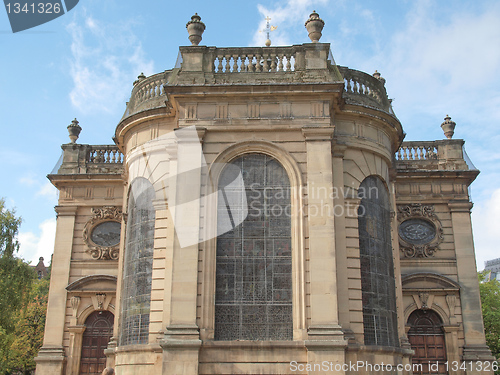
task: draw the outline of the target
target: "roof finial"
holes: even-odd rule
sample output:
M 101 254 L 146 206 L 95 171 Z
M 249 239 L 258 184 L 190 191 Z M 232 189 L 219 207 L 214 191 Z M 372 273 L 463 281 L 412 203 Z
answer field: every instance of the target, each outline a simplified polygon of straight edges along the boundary
M 317 14 L 315 10 L 310 15 L 309 19 L 306 21 L 305 26 L 309 34 L 308 35 L 312 42 L 314 43 L 318 42 L 322 35 L 322 30 L 325 24 L 325 22 L 320 18 L 318 12 Z
M 447 116 L 443 119 L 445 120 L 441 125 L 442 128 L 445 136 L 449 139 L 453 139 L 452 138 L 454 134 L 454 130 L 456 126 L 456 123 L 453 121 L 451 121 L 451 117 L 449 115 L 445 115 Z
M 266 32 L 267 40 L 266 38 L 265 44 L 267 47 L 271 46 L 270 33 L 271 32 L 277 29 L 277 26 L 271 26 L 269 21 L 272 19 L 268 16 L 265 18 L 266 22 L 266 28 L 258 32 Z
M 374 73 L 373 72 L 373 77 L 377 79 L 382 82 L 382 84 L 386 85 L 385 84 L 386 81 L 376 69 Z
M 192 45 L 199 45 L 202 39 L 202 35 L 206 27 L 204 23 L 202 21 L 201 23 L 201 18 L 196 12 L 191 18 L 191 19 L 186 25 L 187 30 L 189 35 L 189 40 L 191 41 Z
M 71 122 L 71 124 L 67 126 L 68 131 L 69 133 L 69 137 L 71 141 L 71 143 L 76 143 L 76 141 L 79 137 L 79 135 L 82 129 L 79 125 L 79 123 L 76 118 Z

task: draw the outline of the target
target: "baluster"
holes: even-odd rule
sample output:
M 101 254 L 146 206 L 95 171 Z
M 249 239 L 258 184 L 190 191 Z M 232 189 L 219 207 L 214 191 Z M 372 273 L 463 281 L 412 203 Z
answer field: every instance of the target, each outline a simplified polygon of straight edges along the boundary
M 258 72 L 262 72 L 263 67 L 262 64 L 262 55 L 260 54 L 256 54 L 256 71 Z
M 407 147 L 406 146 L 403 150 L 403 160 L 409 160 L 408 154 L 409 152 L 409 148 Z
M 292 69 L 291 58 L 291 54 L 287 54 L 289 55 L 286 55 L 286 61 L 287 59 L 286 66 L 286 71 L 291 71 Z
M 270 68 L 269 61 L 270 57 L 268 54 L 267 58 L 264 54 L 263 59 L 263 71 L 265 72 L 269 72 Z
M 277 70 L 279 71 L 283 71 L 284 66 L 283 65 L 283 60 L 284 56 L 283 54 L 279 54 L 277 58 L 278 58 L 278 65 Z
M 278 59 L 277 55 L 272 54 L 274 55 L 272 55 L 271 70 L 272 72 L 276 72 L 277 70 L 277 64 L 276 60 Z
M 356 94 L 358 93 L 358 82 L 354 80 L 354 77 L 353 80 L 353 93 Z
M 230 61 L 231 59 L 231 54 L 230 56 L 229 54 L 225 56 L 225 62 L 226 60 L 225 69 L 225 73 L 230 73 L 231 69 Z
M 401 151 L 401 147 L 400 147 L 397 152 L 397 160 L 402 160 Z
M 234 55 L 233 56 L 233 61 L 232 72 L 234 73 L 238 72 L 238 60 L 239 56 L 236 54 Z
M 222 73 L 223 71 L 223 66 L 222 61 L 223 57 L 224 56 L 220 55 L 218 57 L 218 64 L 217 71 L 218 73 Z
M 418 159 L 421 160 L 425 160 L 425 154 L 423 146 L 419 146 L 418 148 L 419 152 L 419 156 Z

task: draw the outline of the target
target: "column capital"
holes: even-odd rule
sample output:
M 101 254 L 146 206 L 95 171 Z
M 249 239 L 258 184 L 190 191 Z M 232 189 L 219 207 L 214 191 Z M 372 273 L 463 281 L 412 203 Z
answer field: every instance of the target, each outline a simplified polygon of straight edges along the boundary
M 343 144 L 336 144 L 336 142 L 333 146 L 333 157 L 336 158 L 343 158 L 347 149 L 347 146 Z
M 194 139 L 189 135 L 191 134 L 185 134 L 184 132 L 180 131 L 176 131 L 175 134 L 176 138 L 179 143 L 188 142 L 194 142 Z M 195 126 L 198 137 L 198 141 L 199 143 L 203 143 L 204 138 L 208 130 L 204 127 Z M 186 128 L 184 127 L 180 128 L 174 130 L 180 130 Z
M 76 206 L 55 206 L 55 208 L 54 208 L 57 215 L 57 217 L 62 216 L 76 216 L 77 211 L 78 207 Z
M 465 200 L 453 200 L 448 202 L 448 206 L 451 212 L 469 212 L 469 214 L 473 206 L 473 203 Z
M 302 128 L 302 132 L 307 142 L 308 141 L 332 141 L 334 132 L 334 127 L 307 126 Z
M 71 333 L 83 334 L 84 330 L 85 332 L 86 326 L 84 325 L 74 325 L 72 326 L 68 326 L 68 331 Z

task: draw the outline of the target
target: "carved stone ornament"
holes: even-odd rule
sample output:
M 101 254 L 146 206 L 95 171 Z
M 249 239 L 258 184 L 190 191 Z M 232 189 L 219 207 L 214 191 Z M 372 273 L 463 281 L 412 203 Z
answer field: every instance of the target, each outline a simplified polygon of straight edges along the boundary
M 422 258 L 433 257 L 438 249 L 440 244 L 443 240 L 443 231 L 441 223 L 434 211 L 434 207 L 429 205 L 415 204 L 408 204 L 410 205 L 398 206 L 398 219 L 399 225 L 398 229 L 400 248 L 406 258 Z
M 109 206 L 92 208 L 92 216 L 85 225 L 83 232 L 83 239 L 88 247 L 87 251 L 93 259 L 104 260 L 114 260 L 118 259 L 120 239 L 122 212 L 119 207 Z

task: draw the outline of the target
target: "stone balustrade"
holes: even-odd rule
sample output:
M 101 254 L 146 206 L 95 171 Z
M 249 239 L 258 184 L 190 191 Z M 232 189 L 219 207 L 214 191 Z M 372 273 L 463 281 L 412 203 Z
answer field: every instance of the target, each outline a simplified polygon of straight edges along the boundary
M 464 141 L 459 139 L 453 139 L 451 140 L 425 141 L 415 141 L 403 142 L 395 154 L 396 168 L 399 170 L 424 170 L 428 171 L 437 170 L 473 170 L 479 173 L 475 167 L 466 159 L 463 147 Z
M 437 144 L 434 142 L 423 142 L 403 142 L 396 154 L 396 160 L 401 161 L 413 161 L 432 160 L 436 160 L 438 151 L 437 148 Z
M 216 48 L 213 54 L 213 65 L 214 73 L 233 73 L 256 72 L 258 73 L 291 72 L 295 71 L 296 57 L 297 48 L 291 47 L 267 47 L 257 48 Z
M 347 102 L 351 104 L 362 104 L 383 109 L 388 112 L 392 113 L 390 100 L 388 99 L 386 90 L 382 81 L 369 74 L 360 71 L 339 66 L 339 69 L 344 78 L 344 96 Z
M 130 100 L 127 104 L 127 108 L 124 117 L 128 116 L 146 109 L 158 107 L 164 105 L 166 99 L 165 86 L 168 76 L 166 72 L 162 72 L 148 77 L 139 78 L 134 84 Z
M 317 83 L 344 83 L 343 96 L 347 104 L 361 105 L 383 110 L 393 115 L 391 104 L 384 85 L 384 81 L 366 73 L 345 67 L 334 65 L 331 56 L 329 44 L 316 43 L 281 47 L 229 47 L 223 48 L 199 46 L 180 47 L 180 56 L 178 68 L 146 77 L 141 75 L 135 83 L 125 114 L 124 118 L 144 110 L 166 106 L 168 99 L 169 87 L 200 85 L 272 84 Z
M 123 164 L 123 155 L 117 146 L 111 145 L 90 145 L 87 152 L 88 152 L 86 160 L 87 164 Z

